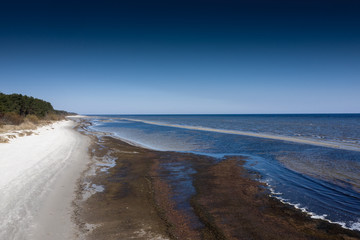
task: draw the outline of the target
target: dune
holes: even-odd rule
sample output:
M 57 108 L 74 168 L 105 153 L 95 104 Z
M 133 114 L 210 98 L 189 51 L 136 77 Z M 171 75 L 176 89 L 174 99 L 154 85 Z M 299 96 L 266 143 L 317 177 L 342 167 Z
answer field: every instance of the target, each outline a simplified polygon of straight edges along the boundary
M 76 226 L 72 221 L 73 208 L 72 204 L 75 194 L 76 182 L 85 168 L 89 160 L 87 151 L 90 141 L 87 137 L 74 130 L 75 122 L 67 120 L 54 123 L 37 129 L 32 135 L 11 139 L 9 143 L 0 143 L 0 239 L 54 239 L 78 239 L 79 235 L 76 230 Z

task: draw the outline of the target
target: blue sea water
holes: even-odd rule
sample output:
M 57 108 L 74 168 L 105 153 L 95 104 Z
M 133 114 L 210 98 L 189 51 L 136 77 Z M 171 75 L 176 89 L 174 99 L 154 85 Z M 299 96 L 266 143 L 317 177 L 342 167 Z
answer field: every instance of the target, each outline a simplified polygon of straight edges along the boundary
M 271 195 L 310 214 L 315 218 L 321 218 L 338 223 L 349 229 L 360 230 L 360 114 L 326 114 L 312 115 L 307 115 L 132 115 L 105 115 L 93 116 L 91 120 L 93 124 L 89 130 L 112 133 L 116 137 L 156 150 L 190 152 L 209 155 L 220 160 L 227 155 L 238 155 L 247 156 L 246 167 L 261 174 L 259 181 L 265 182 L 271 191 Z M 269 136 L 265 138 L 251 136 L 252 133 Z M 306 144 L 297 142 L 297 139 L 306 139 Z M 189 175 L 193 173 L 192 169 L 188 166 Z M 239 134 L 235 131 L 242 131 L 246 134 Z M 289 141 L 281 140 L 285 136 Z M 194 190 L 188 187 L 190 194 Z M 332 143 L 329 147 L 323 144 Z M 270 136 L 277 136 L 273 140 Z

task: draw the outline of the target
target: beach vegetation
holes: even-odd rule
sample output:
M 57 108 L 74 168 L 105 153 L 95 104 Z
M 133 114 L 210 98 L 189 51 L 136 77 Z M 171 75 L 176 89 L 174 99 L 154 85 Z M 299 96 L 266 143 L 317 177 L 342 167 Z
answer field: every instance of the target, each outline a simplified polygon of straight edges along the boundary
M 32 114 L 30 114 L 25 117 L 25 121 L 26 121 L 33 122 L 31 123 L 37 124 L 39 123 L 39 119 L 36 115 Z
M 19 125 L 20 124 L 24 121 L 24 117 L 23 117 L 18 114 L 14 112 L 5 112 L 2 116 L 2 118 L 1 119 L 3 124 L 15 125 Z
M 51 114 L 47 114 L 45 118 L 47 120 L 53 121 L 57 121 L 63 119 L 63 115 L 56 114 L 54 113 L 49 113 Z

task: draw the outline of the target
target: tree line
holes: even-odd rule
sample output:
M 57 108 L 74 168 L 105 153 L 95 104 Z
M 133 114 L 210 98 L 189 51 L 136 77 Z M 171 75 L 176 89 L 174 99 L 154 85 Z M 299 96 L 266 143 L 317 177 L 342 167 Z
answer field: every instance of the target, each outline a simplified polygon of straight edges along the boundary
M 18 124 L 22 123 L 25 119 L 29 119 L 35 122 L 41 119 L 57 120 L 56 118 L 62 117 L 69 114 L 68 112 L 55 110 L 52 105 L 48 102 L 41 99 L 35 98 L 20 94 L 6 94 L 0 93 L 0 124 Z

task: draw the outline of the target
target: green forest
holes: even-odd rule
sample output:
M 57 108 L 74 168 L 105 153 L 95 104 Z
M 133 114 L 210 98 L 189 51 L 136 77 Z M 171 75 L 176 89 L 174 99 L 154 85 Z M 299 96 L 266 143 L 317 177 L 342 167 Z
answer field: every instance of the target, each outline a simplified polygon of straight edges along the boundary
M 24 120 L 28 119 L 34 122 L 42 119 L 55 120 L 61 116 L 66 116 L 68 112 L 55 110 L 52 105 L 48 102 L 40 99 L 20 94 L 6 94 L 0 93 L 0 124 L 21 124 Z

